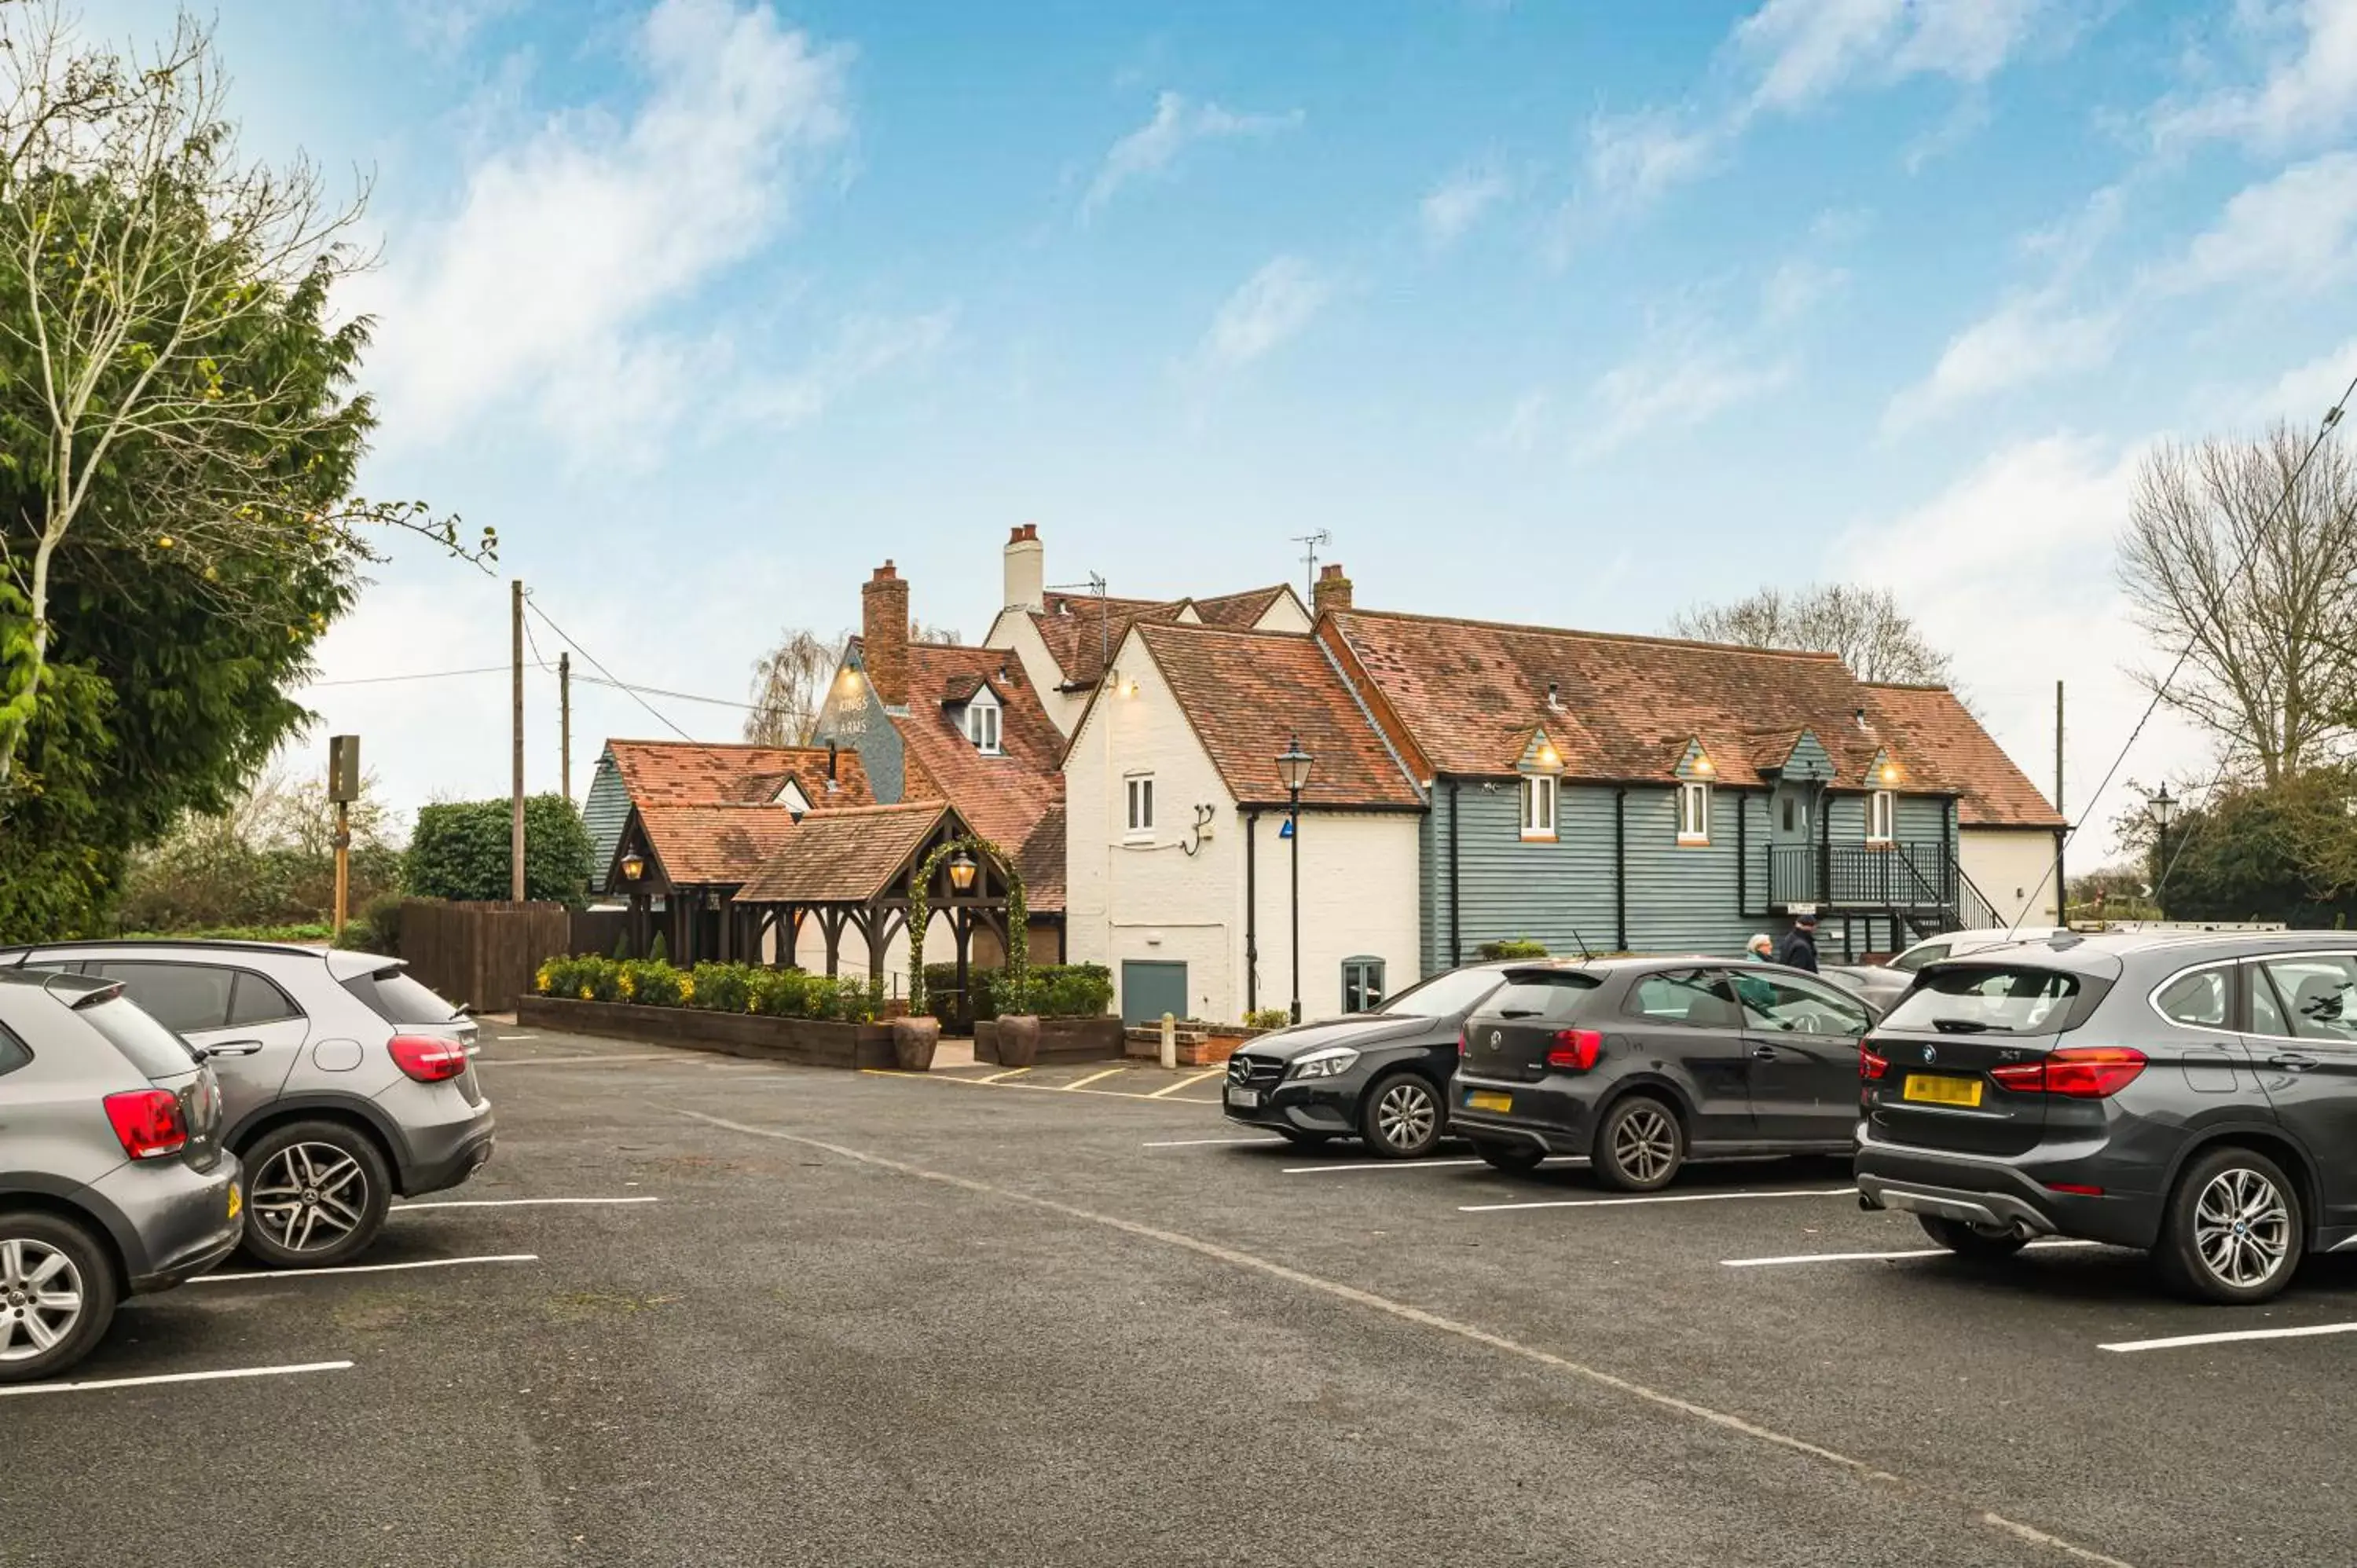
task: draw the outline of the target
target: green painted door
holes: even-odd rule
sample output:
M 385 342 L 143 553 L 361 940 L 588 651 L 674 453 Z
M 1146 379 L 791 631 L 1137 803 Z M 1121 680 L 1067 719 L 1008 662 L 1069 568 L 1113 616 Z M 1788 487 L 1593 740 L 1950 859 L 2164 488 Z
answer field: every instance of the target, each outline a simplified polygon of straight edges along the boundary
M 1165 1012 L 1182 1019 L 1188 1015 L 1187 965 L 1182 961 L 1124 961 L 1121 972 L 1122 1017 L 1126 1027 L 1158 1023 Z

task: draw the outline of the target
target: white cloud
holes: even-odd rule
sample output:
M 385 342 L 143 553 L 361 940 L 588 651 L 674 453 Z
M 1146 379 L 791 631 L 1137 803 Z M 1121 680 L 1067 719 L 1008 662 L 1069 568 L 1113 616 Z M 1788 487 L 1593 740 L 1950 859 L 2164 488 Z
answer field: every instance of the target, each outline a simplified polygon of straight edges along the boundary
M 705 350 L 664 336 L 659 315 L 753 253 L 786 223 L 812 164 L 846 134 L 845 53 L 782 28 L 767 5 L 739 10 L 725 0 L 663 0 L 647 17 L 634 42 L 651 91 L 627 122 L 597 112 L 554 114 L 523 142 L 491 149 L 471 167 L 457 215 L 395 249 L 388 272 L 361 279 L 350 303 L 377 314 L 382 323 L 371 362 L 393 439 L 434 440 L 463 427 L 491 405 L 521 397 L 583 444 L 610 440 L 618 400 L 636 400 L 638 414 L 661 409 L 648 392 L 603 377 L 684 374 Z
M 2071 849 L 2071 867 L 2084 872 L 2114 853 L 2109 824 L 2126 799 L 2120 779 L 2102 799 L 2087 799 L 2136 725 L 2147 695 L 2123 668 L 2144 658 L 2146 644 L 2131 620 L 2115 575 L 2115 537 L 2126 520 L 2143 442 L 2120 448 L 2063 433 L 2000 449 L 1931 501 L 1894 518 L 1863 521 L 1842 533 L 1828 550 L 1826 570 L 1835 576 L 1889 587 L 1932 642 L 1954 656 L 1958 682 L 1970 693 L 1991 734 L 2041 789 L 2050 792 L 2053 769 L 2053 682 L 2066 681 L 2066 811 L 2087 827 Z M 2199 737 L 2166 714 L 2157 717 L 2120 772 L 2147 779 L 2207 769 L 2206 749 Z
M 954 313 L 947 309 L 912 317 L 855 317 L 843 324 L 834 341 L 799 373 L 779 381 L 748 388 L 737 412 L 748 421 L 788 429 L 818 417 L 831 403 L 852 388 L 902 365 L 932 358 L 950 341 L 954 327 Z
M 1459 239 L 1491 209 L 1512 193 L 1512 182 L 1501 172 L 1490 166 L 1465 169 L 1450 177 L 1426 195 L 1419 205 L 1419 220 L 1427 244 L 1443 249 Z
M 2357 244 L 2357 152 L 2341 151 L 2294 166 L 2266 180 L 2244 188 L 2229 200 L 2218 221 L 2192 242 L 2181 263 L 2161 274 L 2160 286 L 2174 291 L 2257 282 L 2274 282 L 2295 287 L 2320 287 L 2346 281 Z
M 2119 340 L 2122 321 L 2118 311 L 2077 315 L 2058 307 L 2050 292 L 2013 299 L 1951 339 L 1927 380 L 1899 392 L 1885 410 L 1885 433 L 1900 433 L 1968 403 L 2043 380 L 2083 372 L 2107 363 Z
M 1177 91 L 1165 91 L 1158 95 L 1154 113 L 1146 124 L 1114 143 L 1083 199 L 1083 216 L 1094 212 L 1129 182 L 1165 172 L 1186 148 L 1200 142 L 1268 134 L 1299 126 L 1305 116 L 1299 109 L 1282 113 L 1237 113 L 1211 102 L 1194 103 Z
M 2029 36 L 2041 0 L 1770 0 L 1738 25 L 1731 38 L 1736 51 L 1759 62 L 1760 78 L 1749 102 L 1753 110 L 1797 111 L 1854 85 L 1886 86 L 1917 74 L 1941 75 L 1964 82 L 1981 82 L 2001 69 Z
M 2186 102 L 2165 102 L 2153 116 L 2155 139 L 2165 145 L 2212 138 L 2234 138 L 2270 147 L 2323 141 L 2342 132 L 2357 116 L 2357 7 L 2343 0 L 2305 0 L 2298 9 L 2298 46 L 2276 52 L 2262 81 L 2253 88 L 2221 91 Z M 2271 12 L 2244 17 L 2264 26 L 2274 18 Z
M 524 0 L 403 0 L 398 11 L 404 33 L 420 48 L 450 55 L 464 48 L 486 25 L 520 9 Z
M 1795 367 L 1789 359 L 1760 360 L 1748 355 L 1740 347 L 1701 330 L 1671 334 L 1600 376 L 1590 390 L 1590 407 L 1573 440 L 1578 456 L 1593 460 L 1629 444 L 1665 431 L 1695 428 L 1727 410 L 1781 389 L 1792 381 Z
M 1650 110 L 1624 115 L 1598 114 L 1589 124 L 1587 167 L 1592 184 L 1607 198 L 1635 206 L 1649 202 L 1670 188 L 1706 175 L 1717 165 L 1722 134 L 1717 127 L 1690 125 L 1678 112 Z
M 2314 426 L 2348 390 L 2353 374 L 2357 376 L 2357 338 L 2352 338 L 2319 359 L 2284 372 L 2272 385 L 2253 399 L 2261 416 L 2288 420 L 2298 425 Z M 2250 403 L 2237 399 L 2235 405 L 2240 418 L 2250 418 Z
M 1780 326 L 1802 318 L 1848 284 L 1847 272 L 1802 256 L 1785 261 L 1768 278 L 1761 290 L 1761 319 L 1769 327 Z
M 1300 333 L 1325 306 L 1331 295 L 1331 285 L 1300 258 L 1280 255 L 1262 267 L 1232 294 L 1217 313 L 1202 345 L 1201 357 L 1209 364 L 1232 368 L 1251 363 Z

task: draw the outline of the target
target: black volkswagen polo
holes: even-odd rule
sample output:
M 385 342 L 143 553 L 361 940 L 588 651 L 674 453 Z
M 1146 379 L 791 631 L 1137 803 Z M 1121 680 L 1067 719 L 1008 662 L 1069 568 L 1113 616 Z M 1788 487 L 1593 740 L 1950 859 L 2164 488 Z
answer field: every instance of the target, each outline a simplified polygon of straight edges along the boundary
M 1468 1019 L 1449 1104 L 1452 1122 L 1483 1158 L 1502 1170 L 1529 1170 L 1548 1155 L 1588 1155 L 1600 1183 L 1625 1191 L 1666 1186 L 1688 1157 L 1851 1152 L 1857 1113 L 1858 1046 L 1874 1015 L 1868 1004 L 1836 986 L 1786 966 L 1687 958 L 1601 959 L 1579 963 L 1510 967 L 1503 984 Z
M 1223 1102 L 1229 1120 L 1276 1132 L 1298 1144 L 1316 1145 L 1339 1136 L 1359 1136 L 1377 1155 L 1412 1159 L 1430 1153 L 1448 1126 L 1445 1085 L 1457 1064 L 1458 1036 L 1465 1017 L 1500 984 L 1508 963 L 1492 963 L 1444 972 L 1387 999 L 1371 1012 L 1297 1026 L 1260 1037 L 1230 1057 Z

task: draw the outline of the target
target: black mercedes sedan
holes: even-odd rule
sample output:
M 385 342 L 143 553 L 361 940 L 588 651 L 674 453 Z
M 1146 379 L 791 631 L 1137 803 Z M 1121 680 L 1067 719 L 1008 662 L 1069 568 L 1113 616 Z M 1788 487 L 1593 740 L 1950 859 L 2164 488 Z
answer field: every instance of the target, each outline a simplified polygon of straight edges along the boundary
M 1850 1154 L 1858 1115 L 1860 1042 L 1876 1017 L 1869 1004 L 1837 986 L 1786 966 L 1685 957 L 1599 960 L 1509 967 L 1502 984 L 1468 1019 L 1448 1107 L 1452 1122 L 1485 1160 L 1502 1170 L 1527 1171 L 1549 1155 L 1587 1155 L 1599 1183 L 1623 1191 L 1647 1191 L 1667 1185 L 1688 1158 L 1785 1154 Z
M 1449 1128 L 1446 1086 L 1457 1064 L 1460 1029 L 1467 1015 L 1497 988 L 1512 964 L 1500 961 L 1445 972 L 1385 999 L 1373 1011 L 1297 1026 L 1256 1038 L 1230 1057 L 1223 1101 L 1226 1117 L 1239 1123 L 1276 1132 L 1297 1144 L 1317 1145 L 1337 1137 L 1358 1136 L 1378 1156 L 1406 1159 L 1428 1155 Z

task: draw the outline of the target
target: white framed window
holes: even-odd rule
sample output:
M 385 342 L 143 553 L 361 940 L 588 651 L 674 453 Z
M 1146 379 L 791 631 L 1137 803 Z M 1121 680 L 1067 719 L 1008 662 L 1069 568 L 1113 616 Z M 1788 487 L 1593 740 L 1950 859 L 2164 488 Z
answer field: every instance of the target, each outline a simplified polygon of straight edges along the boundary
M 1384 996 L 1384 960 L 1371 956 L 1353 956 L 1342 961 L 1342 1010 L 1347 1015 L 1371 1012 L 1380 1005 Z
M 966 733 L 969 739 L 985 755 L 1000 755 L 1001 709 L 995 698 L 985 689 L 970 702 L 966 710 Z
M 1869 843 L 1890 843 L 1895 836 L 1895 793 L 1890 790 L 1876 790 L 1869 796 L 1867 839 Z
M 1525 774 L 1521 780 L 1521 837 L 1527 841 L 1553 841 L 1557 835 L 1558 779 L 1548 774 Z
M 1709 843 L 1710 786 L 1706 781 L 1681 781 L 1678 790 L 1677 842 L 1682 844 L 1701 845 Z
M 1144 838 L 1152 836 L 1155 825 L 1155 779 L 1151 774 L 1128 776 L 1125 780 L 1126 804 L 1126 835 L 1131 838 Z

